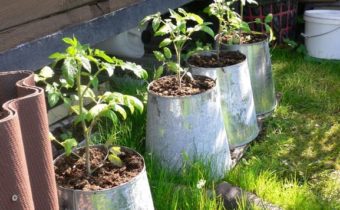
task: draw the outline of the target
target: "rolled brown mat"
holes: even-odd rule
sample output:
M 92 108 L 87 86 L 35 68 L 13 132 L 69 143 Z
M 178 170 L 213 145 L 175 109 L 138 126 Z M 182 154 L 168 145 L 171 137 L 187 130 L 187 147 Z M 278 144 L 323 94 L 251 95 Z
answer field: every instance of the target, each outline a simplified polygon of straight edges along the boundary
M 0 109 L 0 209 L 9 210 L 30 209 L 43 210 L 58 209 L 57 191 L 56 186 L 53 163 L 51 144 L 48 137 L 49 128 L 44 93 L 43 89 L 35 86 L 34 79 L 34 74 L 30 71 L 17 71 L 13 72 L 0 72 L 0 102 L 2 109 Z

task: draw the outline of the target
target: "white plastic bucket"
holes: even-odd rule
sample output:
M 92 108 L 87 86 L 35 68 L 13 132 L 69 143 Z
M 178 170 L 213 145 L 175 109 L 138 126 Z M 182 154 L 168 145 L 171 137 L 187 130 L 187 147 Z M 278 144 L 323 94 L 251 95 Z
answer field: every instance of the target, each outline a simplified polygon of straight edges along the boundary
M 141 38 L 142 30 L 138 28 L 134 28 L 129 30 L 114 36 L 113 36 L 106 40 L 97 44 L 96 44 L 95 48 L 98 48 L 105 51 L 110 54 L 112 54 L 118 56 L 130 58 L 141 58 L 144 54 L 144 45 Z
M 305 33 L 301 35 L 305 36 L 305 44 L 309 55 L 313 57 L 325 59 L 333 59 L 340 60 L 340 10 L 308 10 L 304 12 L 305 28 Z

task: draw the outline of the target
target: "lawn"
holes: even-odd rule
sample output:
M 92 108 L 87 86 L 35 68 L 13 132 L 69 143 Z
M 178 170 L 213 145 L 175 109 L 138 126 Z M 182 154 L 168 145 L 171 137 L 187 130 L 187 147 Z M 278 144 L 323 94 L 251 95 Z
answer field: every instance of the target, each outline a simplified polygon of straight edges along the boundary
M 280 103 L 273 115 L 264 121 L 263 130 L 258 138 L 249 147 L 244 157 L 235 168 L 225 175 L 224 180 L 256 194 L 264 200 L 286 209 L 340 209 L 340 64 L 333 62 L 320 62 L 306 61 L 303 55 L 289 49 L 277 49 L 272 50 L 272 60 L 276 91 L 282 94 Z M 138 150 L 144 155 L 155 206 L 157 210 L 182 209 L 223 209 L 221 199 L 216 197 L 212 189 L 221 181 L 211 181 L 208 173 L 200 163 L 188 164 L 179 174 L 175 174 L 159 166 L 157 160 L 150 154 L 144 153 L 145 127 L 145 114 L 134 116 L 117 128 L 118 132 L 104 135 L 116 140 L 118 144 L 129 146 Z M 129 93 L 133 92 L 145 100 L 145 86 L 139 86 L 137 93 L 131 86 L 124 91 Z M 240 209 L 247 209 L 245 203 L 240 201 Z M 250 206 L 252 210 L 260 207 Z M 123 87 L 116 82 L 117 87 Z

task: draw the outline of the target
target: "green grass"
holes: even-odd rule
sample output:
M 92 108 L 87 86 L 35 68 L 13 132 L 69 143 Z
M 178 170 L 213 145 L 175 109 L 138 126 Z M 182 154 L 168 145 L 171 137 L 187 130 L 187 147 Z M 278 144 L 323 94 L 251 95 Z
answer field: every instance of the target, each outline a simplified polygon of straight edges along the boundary
M 340 209 L 340 86 L 340 68 L 338 63 L 326 62 L 305 62 L 303 56 L 287 50 L 274 50 L 272 59 L 273 70 L 276 86 L 276 91 L 282 93 L 282 99 L 278 108 L 271 118 L 265 121 L 265 129 L 260 139 L 252 145 L 245 158 L 226 178 L 230 182 L 255 193 L 266 200 L 279 205 L 285 209 Z
M 264 122 L 264 130 L 259 138 L 253 143 L 243 159 L 224 179 L 229 182 L 255 194 L 267 201 L 275 204 L 285 209 L 340 209 L 340 63 L 326 62 L 317 63 L 304 60 L 303 56 L 289 50 L 275 49 L 272 56 L 273 70 L 276 87 L 276 91 L 282 93 L 282 99 L 275 113 Z M 159 166 L 157 160 L 144 152 L 145 130 L 146 113 L 132 116 L 112 133 L 107 135 L 117 141 L 118 144 L 129 146 L 138 150 L 144 155 L 155 206 L 158 209 L 170 210 L 175 209 L 224 209 L 221 200 L 211 191 L 217 183 L 210 180 L 208 173 L 202 165 L 197 163 L 183 170 L 181 174 L 176 174 Z M 240 209 L 260 209 L 254 206 L 248 208 L 244 201 L 240 201 Z M 199 180 L 206 180 L 205 186 L 200 189 L 196 188 Z M 145 100 L 145 94 L 139 90 L 139 96 Z M 107 130 L 103 124 L 102 130 Z M 130 85 L 127 92 L 131 92 Z

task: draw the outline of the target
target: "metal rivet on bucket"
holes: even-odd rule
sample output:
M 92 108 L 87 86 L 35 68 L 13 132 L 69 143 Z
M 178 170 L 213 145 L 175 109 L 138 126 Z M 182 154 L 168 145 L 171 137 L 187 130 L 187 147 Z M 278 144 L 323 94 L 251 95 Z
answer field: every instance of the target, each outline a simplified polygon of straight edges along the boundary
M 15 202 L 18 200 L 18 195 L 14 194 L 13 196 L 12 194 L 12 201 Z

